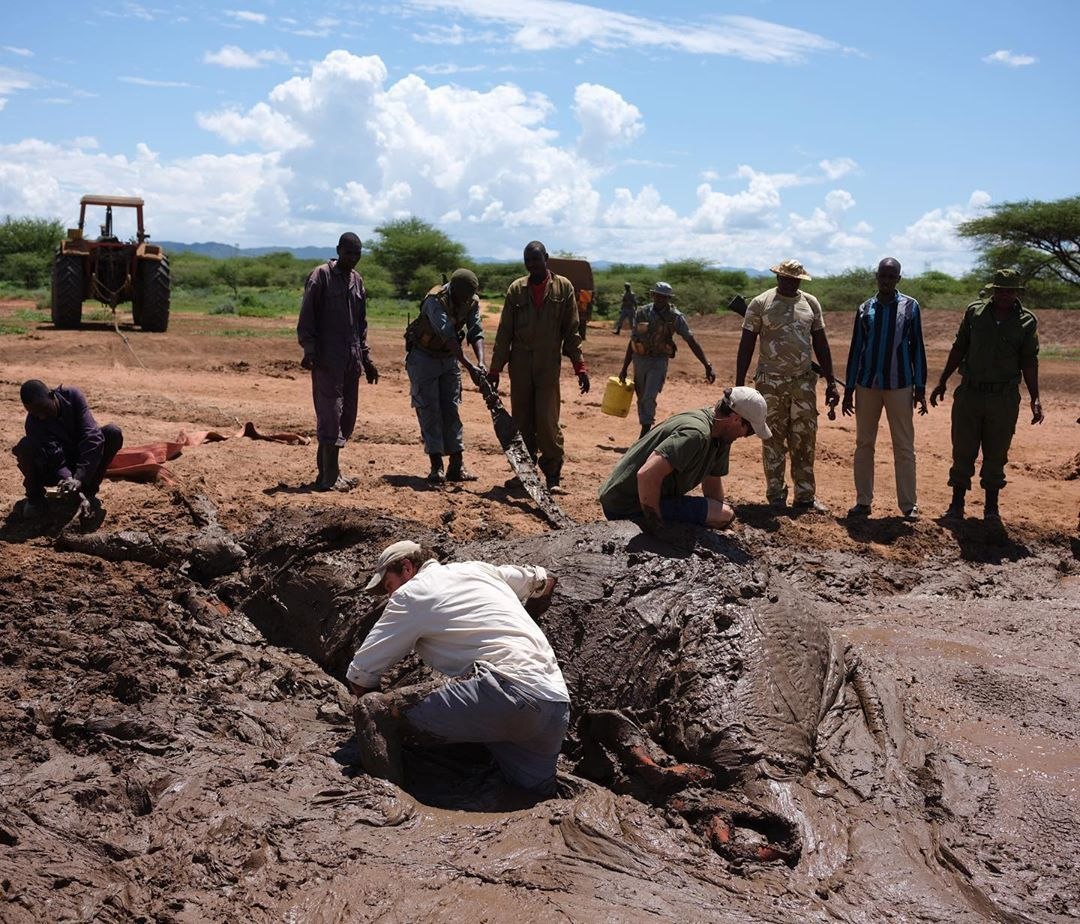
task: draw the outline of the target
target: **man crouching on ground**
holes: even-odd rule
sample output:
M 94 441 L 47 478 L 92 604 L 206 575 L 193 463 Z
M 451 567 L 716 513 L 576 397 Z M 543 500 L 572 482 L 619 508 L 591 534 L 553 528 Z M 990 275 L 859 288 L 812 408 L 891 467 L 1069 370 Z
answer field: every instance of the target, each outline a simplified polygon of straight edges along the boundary
M 402 784 L 401 737 L 424 743 L 483 743 L 488 747 L 504 776 L 513 784 L 542 797 L 554 792 L 556 764 L 569 721 L 569 694 L 551 645 L 521 604 L 528 599 L 550 597 L 556 581 L 542 567 L 495 565 L 477 561 L 440 564 L 430 551 L 407 539 L 384 549 L 366 590 L 390 594 L 384 612 L 367 636 L 346 672 L 350 690 L 361 697 L 354 712 L 361 760 L 365 772 Z M 383 693 L 374 692 L 384 671 L 414 650 L 428 666 L 450 678 Z
M 642 522 L 646 531 L 655 532 L 666 520 L 723 529 L 734 520 L 734 510 L 724 499 L 722 477 L 728 473 L 730 445 L 735 439 L 756 434 L 762 440 L 770 438 L 765 399 L 755 389 L 741 386 L 725 389 L 723 397 L 716 405 L 676 414 L 648 432 L 630 447 L 600 489 L 599 500 L 607 520 L 629 519 Z M 699 483 L 702 487 L 702 497 L 686 497 Z

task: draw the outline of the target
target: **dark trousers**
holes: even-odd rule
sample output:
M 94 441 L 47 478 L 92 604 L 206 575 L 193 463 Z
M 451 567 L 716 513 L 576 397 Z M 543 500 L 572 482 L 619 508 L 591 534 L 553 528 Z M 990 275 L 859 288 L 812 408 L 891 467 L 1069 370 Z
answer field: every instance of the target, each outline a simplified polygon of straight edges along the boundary
M 74 459 L 64 459 L 60 455 L 49 453 L 28 437 L 24 437 L 13 449 L 19 469 L 23 476 L 24 489 L 27 497 L 36 501 L 44 499 L 46 487 L 59 484 L 61 467 L 73 470 L 77 463 Z M 87 476 L 82 485 L 82 493 L 88 498 L 96 495 L 109 464 L 123 445 L 123 435 L 121 429 L 114 424 L 107 424 L 101 428 L 104 439 L 102 459 L 96 470 Z
M 342 448 L 351 436 L 356 422 L 358 403 L 358 392 L 361 369 L 359 364 L 351 364 L 342 369 L 330 369 L 318 364 L 311 370 L 312 392 L 316 418 L 317 441 L 321 443 L 331 443 Z
M 967 491 L 970 487 L 976 460 L 981 448 L 982 456 L 980 483 L 984 490 L 996 490 L 1006 486 L 1005 465 L 1018 418 L 1020 395 L 1018 386 L 1008 385 L 999 390 L 983 390 L 964 382 L 955 390 L 951 418 L 951 429 L 953 462 L 949 475 L 949 486 Z

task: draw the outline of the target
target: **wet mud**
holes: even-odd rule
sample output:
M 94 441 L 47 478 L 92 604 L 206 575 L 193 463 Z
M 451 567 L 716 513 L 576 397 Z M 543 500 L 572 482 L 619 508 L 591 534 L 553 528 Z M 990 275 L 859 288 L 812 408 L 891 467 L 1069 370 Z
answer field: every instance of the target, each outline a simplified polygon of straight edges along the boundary
M 353 509 L 279 510 L 243 535 L 222 530 L 211 506 L 185 504 L 188 522 L 146 532 L 159 558 L 126 555 L 121 532 L 43 543 L 33 570 L 5 556 L 0 572 L 0 920 L 440 920 L 455 916 L 486 920 L 875 921 L 1064 921 L 1079 913 L 1077 800 L 1061 790 L 1075 783 L 1077 684 L 1038 671 L 1035 654 L 1077 610 L 1080 579 L 1068 545 L 1016 547 L 972 540 L 957 554 L 926 556 L 917 535 L 888 562 L 858 551 L 788 549 L 752 525 L 738 538 L 691 531 L 652 540 L 630 525 L 586 524 L 539 536 L 494 537 L 464 544 L 448 534 Z M 562 758 L 559 798 L 528 805 L 502 784 L 481 749 L 409 752 L 404 790 L 358 772 L 344 668 L 383 604 L 359 591 L 377 551 L 405 531 L 446 558 L 532 561 L 552 568 L 560 580 L 548 609 L 534 614 L 557 650 L 574 700 L 573 726 Z M 960 619 L 988 625 L 1016 655 L 1006 663 L 992 645 L 960 662 L 949 658 L 944 630 Z M 882 653 L 906 646 L 943 655 L 919 686 Z M 979 742 L 1001 735 L 1001 763 L 991 766 L 963 752 L 963 722 Z M 410 659 L 385 679 L 388 686 L 417 682 L 425 669 Z M 1008 761 L 1041 762 L 1043 785 L 1014 773 Z M 208 566 L 190 551 L 205 541 L 222 545 Z M 938 708 L 952 698 L 973 705 L 968 716 Z

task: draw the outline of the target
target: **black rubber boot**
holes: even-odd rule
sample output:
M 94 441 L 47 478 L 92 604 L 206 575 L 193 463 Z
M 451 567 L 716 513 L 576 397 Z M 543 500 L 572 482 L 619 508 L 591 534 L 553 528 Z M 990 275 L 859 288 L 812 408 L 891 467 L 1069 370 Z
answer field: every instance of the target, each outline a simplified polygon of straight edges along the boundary
M 325 442 L 318 442 L 317 460 L 318 476 L 314 484 L 314 490 L 322 492 L 332 490 L 335 482 L 327 480 L 327 467 L 328 449 L 333 448 L 333 444 Z
M 325 449 L 323 482 L 326 490 L 333 490 L 337 488 L 340 477 L 339 457 L 340 449 L 336 444 L 330 443 L 325 443 Z
M 961 488 L 954 487 L 952 500 L 950 505 L 944 515 L 944 519 L 955 520 L 963 520 L 965 516 L 965 500 L 966 490 Z
M 463 455 L 460 451 L 456 453 L 451 453 L 449 457 L 449 463 L 446 474 L 446 480 L 450 482 L 469 482 L 476 481 L 478 478 L 464 467 Z
M 983 518 L 985 522 L 999 524 L 1001 521 L 999 510 L 999 489 L 987 489 L 985 493 L 985 502 Z
M 445 483 L 446 479 L 443 468 L 443 462 L 441 454 L 430 453 L 429 456 L 431 467 L 427 479 L 428 482 L 434 484 L 441 484 Z

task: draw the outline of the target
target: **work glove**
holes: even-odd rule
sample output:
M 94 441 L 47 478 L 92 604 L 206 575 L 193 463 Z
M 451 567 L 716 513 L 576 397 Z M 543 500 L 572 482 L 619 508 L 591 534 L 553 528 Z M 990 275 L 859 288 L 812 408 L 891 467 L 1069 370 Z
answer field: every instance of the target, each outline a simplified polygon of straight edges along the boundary
M 841 408 L 843 416 L 851 416 L 854 412 L 854 397 L 851 391 L 845 390 Z
M 81 490 L 82 484 L 80 480 L 71 476 L 59 482 L 58 488 L 61 496 L 68 497 L 75 495 Z
M 308 370 L 313 369 L 316 363 L 316 354 L 313 352 L 305 352 L 300 364 L 303 369 Z
M 583 395 L 588 393 L 590 389 L 590 380 L 588 374 L 585 372 L 578 372 L 578 377 L 580 392 Z
M 946 385 L 944 382 L 940 382 L 937 387 L 934 388 L 930 396 L 930 403 L 932 407 L 936 407 L 939 400 L 943 401 L 946 394 Z
M 373 385 L 378 383 L 379 379 L 379 373 L 374 363 L 368 360 L 363 363 L 363 369 L 367 383 Z
M 711 384 L 715 383 L 716 379 L 713 368 L 710 364 L 706 363 L 704 369 L 705 367 L 705 376 L 707 383 L 711 385 Z

